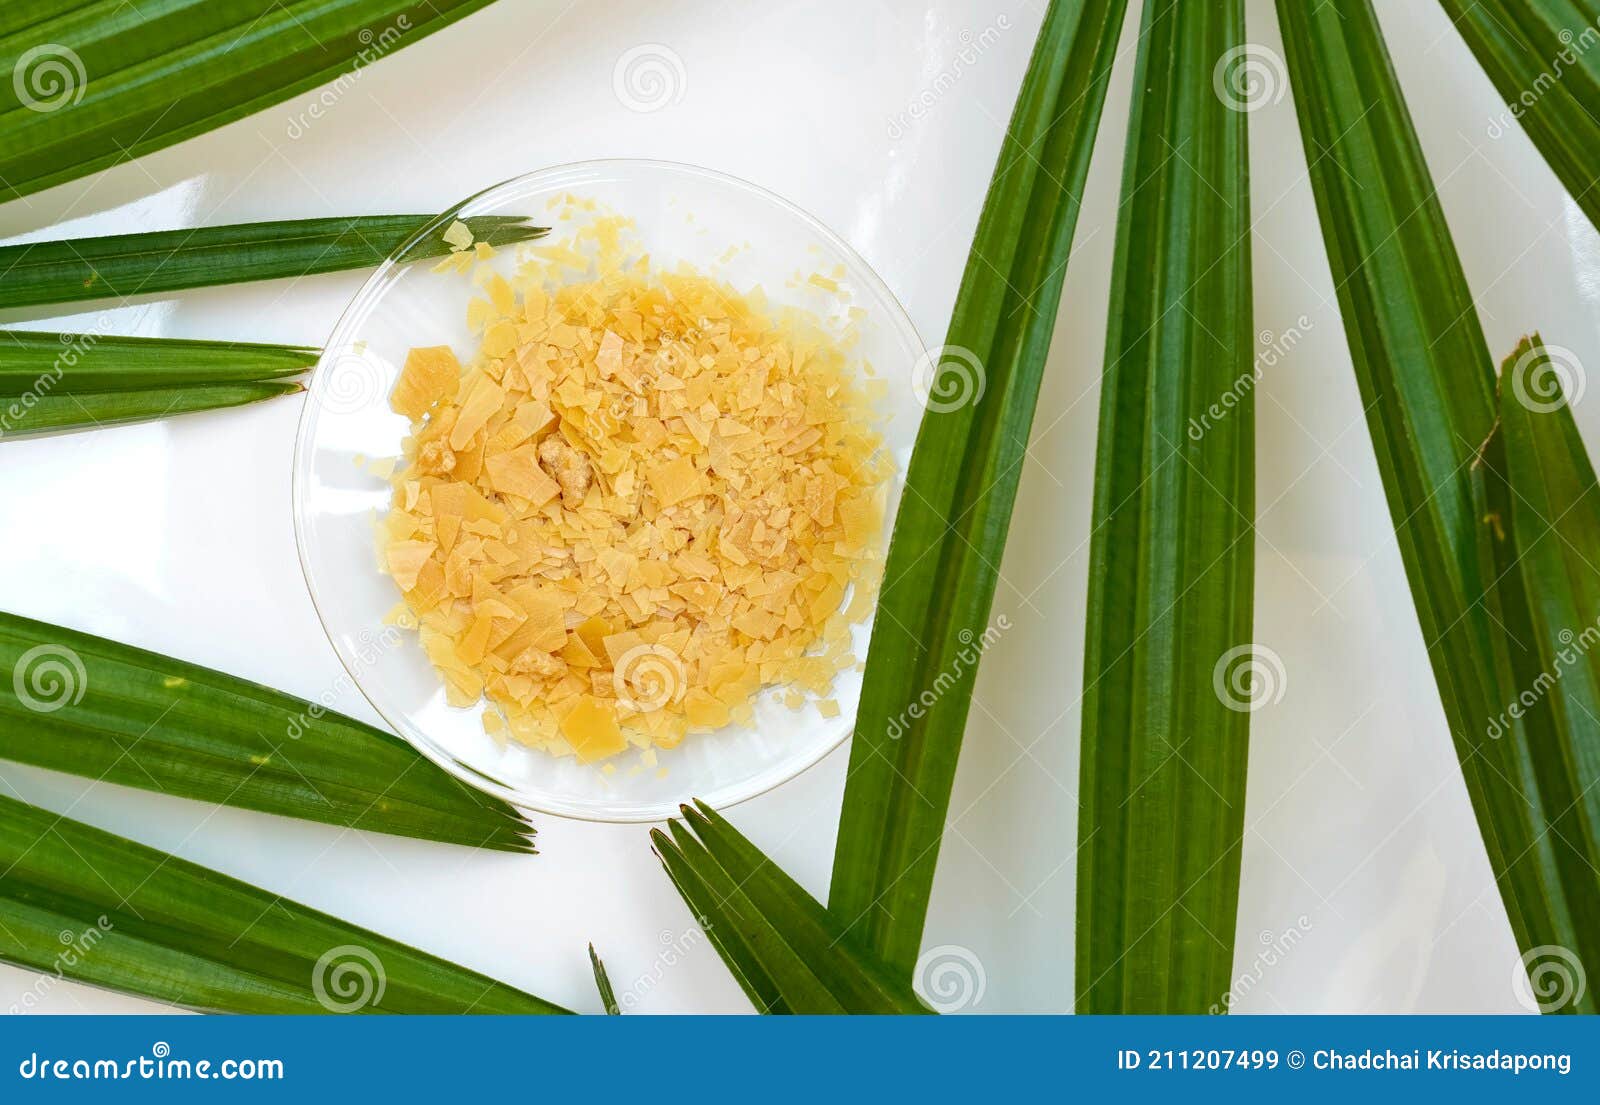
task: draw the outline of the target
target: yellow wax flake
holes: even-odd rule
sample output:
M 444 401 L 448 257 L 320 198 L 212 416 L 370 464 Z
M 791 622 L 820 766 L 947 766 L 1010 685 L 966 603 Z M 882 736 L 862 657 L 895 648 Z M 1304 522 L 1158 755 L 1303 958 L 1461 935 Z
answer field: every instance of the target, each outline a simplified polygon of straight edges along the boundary
M 893 468 L 876 429 L 872 395 L 884 394 L 853 350 L 858 317 L 828 321 L 682 265 L 666 270 L 653 266 L 628 221 L 600 213 L 589 200 L 569 196 L 555 205 L 577 227 L 566 240 L 519 251 L 515 270 L 480 264 L 467 236 L 451 264 L 483 292 L 468 304 L 469 331 L 482 336 L 465 365 L 445 346 L 412 350 L 391 398 L 394 409 L 411 420 L 411 435 L 393 466 L 391 510 L 378 524 L 382 564 L 404 596 L 390 623 L 416 628 L 454 706 L 490 701 L 483 726 L 493 738 L 594 762 L 636 747 L 641 769 L 694 733 L 753 723 L 753 702 L 768 688 L 794 709 L 816 696 L 823 717 L 840 715 L 829 694 L 836 674 L 853 666 L 852 628 L 871 612 L 883 559 L 883 488 Z M 837 273 L 813 278 L 811 286 L 836 291 Z
M 516 328 L 510 321 L 502 320 L 488 326 L 483 337 L 482 353 L 490 357 L 503 357 L 515 347 L 517 342 Z
M 449 346 L 415 348 L 410 350 L 390 398 L 392 409 L 414 420 L 420 418 L 435 401 L 447 401 L 455 397 L 462 367 Z
M 539 466 L 535 446 L 525 445 L 488 459 L 486 465 L 491 485 L 496 492 L 513 495 L 528 501 L 534 507 L 542 506 L 561 492 L 556 481 Z
M 527 617 L 524 628 L 530 631 L 531 646 L 547 651 L 557 650 L 565 645 L 567 638 L 564 622 L 565 604 L 558 593 L 551 589 L 534 586 L 520 588 L 515 598 Z
M 450 436 L 450 445 L 457 450 L 465 448 L 471 441 L 473 437 L 501 408 L 504 398 L 504 391 L 489 378 L 480 376 L 460 409 Z
M 386 549 L 388 571 L 402 591 L 409 591 L 415 588 L 419 574 L 437 547 L 433 542 L 414 540 L 392 542 Z
M 595 359 L 596 367 L 602 377 L 610 377 L 618 371 L 622 363 L 623 341 L 620 335 L 608 329 L 603 336 Z
M 511 315 L 515 305 L 515 294 L 510 284 L 500 274 L 491 272 L 484 285 L 495 308 L 503 315 Z
M 623 750 L 627 743 L 618 724 L 614 708 L 588 695 L 582 697 L 560 722 L 560 730 L 580 760 L 584 762 L 592 762 L 603 759 Z
M 475 619 L 465 635 L 461 639 L 457 646 L 457 655 L 462 662 L 470 665 L 480 663 L 487 648 L 493 621 L 488 617 L 480 615 Z
M 442 235 L 443 240 L 452 247 L 452 251 L 460 251 L 465 250 L 473 244 L 473 235 L 471 229 L 459 219 L 452 222 Z
M 702 690 L 694 689 L 685 698 L 685 712 L 690 724 L 698 728 L 713 730 L 720 728 L 728 723 L 730 717 L 728 708 L 724 703 Z
M 686 457 L 646 465 L 645 472 L 648 481 L 662 506 L 671 506 L 700 491 L 705 486 L 692 460 Z

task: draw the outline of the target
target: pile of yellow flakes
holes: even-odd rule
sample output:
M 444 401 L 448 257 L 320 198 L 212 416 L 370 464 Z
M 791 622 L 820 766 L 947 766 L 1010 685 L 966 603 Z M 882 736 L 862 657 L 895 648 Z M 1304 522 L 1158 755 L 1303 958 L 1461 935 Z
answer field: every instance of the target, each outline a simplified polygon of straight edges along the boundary
M 817 318 L 687 269 L 661 273 L 629 250 L 629 222 L 597 215 L 562 244 L 525 247 L 511 280 L 487 263 L 494 251 L 466 240 L 443 264 L 470 273 L 477 289 L 467 319 L 482 343 L 465 366 L 448 346 L 412 349 L 390 398 L 393 409 L 412 420 L 389 512 L 380 522 L 381 561 L 405 597 L 395 619 L 413 625 L 457 706 L 489 699 L 485 729 L 547 751 L 596 761 L 634 747 L 674 747 L 688 734 L 751 721 L 753 700 L 764 688 L 781 688 L 790 707 L 828 693 L 836 673 L 854 665 L 850 627 L 870 612 L 882 559 L 883 491 L 891 466 L 874 428 L 873 404 L 882 390 Z

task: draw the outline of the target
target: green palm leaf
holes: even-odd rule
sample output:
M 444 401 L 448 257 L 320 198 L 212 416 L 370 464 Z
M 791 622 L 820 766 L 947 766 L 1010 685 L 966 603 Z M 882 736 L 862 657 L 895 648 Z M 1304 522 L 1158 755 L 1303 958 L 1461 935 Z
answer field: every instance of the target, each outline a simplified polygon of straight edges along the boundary
M 719 815 L 703 804 L 682 807 L 684 820 L 669 823 L 670 834 L 652 830 L 657 855 L 758 1011 L 769 1013 L 921 1013 L 928 1012 L 888 966 L 845 940 L 845 925 L 806 892 Z
M 968 642 L 989 640 L 988 623 L 1000 560 L 1050 342 L 1087 170 L 1126 0 L 1053 0 L 1048 9 L 1005 137 L 955 306 L 944 358 L 933 370 L 961 383 L 969 403 L 933 405 L 923 418 L 888 554 L 852 747 L 829 904 L 861 944 L 907 977 L 916 961 L 980 649 Z M 938 700 L 918 716 L 907 708 L 937 686 Z
M 1558 380 L 1581 384 L 1580 369 L 1564 349 L 1555 360 L 1536 337 L 1524 341 L 1502 367 L 1498 424 L 1473 467 L 1481 553 L 1495 584 L 1484 603 L 1501 632 L 1495 659 L 1510 676 L 1511 695 L 1471 740 L 1499 799 L 1485 832 L 1514 850 L 1497 876 L 1513 916 L 1529 971 L 1563 970 L 1600 961 L 1600 750 L 1600 614 L 1600 489 Z M 1546 1012 L 1600 1012 L 1596 996 L 1580 987 L 1553 993 L 1528 992 Z
M 597 990 L 601 998 L 604 1011 L 609 1015 L 619 1015 L 621 1011 L 604 965 L 591 942 L 588 947 L 589 956 Z
M 0 612 L 0 757 L 86 777 L 190 798 L 359 829 L 514 852 L 532 851 L 531 830 L 520 813 L 459 783 L 394 736 L 322 707 L 232 676 L 91 635 Z M 370 648 L 398 646 L 398 630 L 393 639 L 376 635 Z
M 139 390 L 96 393 L 34 396 L 25 395 L 0 405 L 0 439 L 28 437 L 71 430 L 97 428 L 156 420 L 178 415 L 245 405 L 303 391 L 301 384 L 290 382 L 201 385 L 179 388 L 148 388 Z
M 0 438 L 13 438 L 160 418 L 175 414 L 233 406 L 300 391 L 300 384 L 282 381 L 314 365 L 319 351 L 303 347 L 210 341 L 109 336 L 96 333 L 60 334 L 0 330 Z
M 0 84 L 0 198 L 21 196 L 113 166 L 221 126 L 355 70 L 333 89 L 342 95 L 364 67 L 485 6 L 488 0 L 139 0 L 92 0 L 70 5 L 51 0 L 8 0 L 0 20 L 0 70 L 15 77 Z
M 1229 988 L 1243 830 L 1248 713 L 1215 686 L 1214 671 L 1250 661 L 1254 482 L 1252 341 L 1246 115 L 1212 89 L 1218 61 L 1243 44 L 1244 14 L 1241 0 L 1213 0 L 1204 4 L 1146 5 L 1126 159 L 1102 392 L 1093 518 L 1084 681 L 1077 900 L 1077 1009 L 1087 1013 L 1202 1013 Z M 1206 411 L 1231 393 L 1239 399 L 1224 419 L 1206 420 Z
M 378 265 L 436 217 L 423 215 L 381 215 L 282 221 L 26 243 L 0 247 L 0 309 L 149 294 L 232 283 L 298 277 Z M 464 220 L 476 240 L 501 246 L 539 237 L 548 232 L 516 216 L 480 216 Z M 444 255 L 452 249 L 439 232 L 417 243 L 404 259 L 417 260 Z
M 1547 643 L 1554 608 L 1584 609 L 1568 576 L 1518 568 L 1521 545 L 1542 540 L 1526 504 L 1545 497 L 1552 525 L 1588 525 L 1587 463 L 1580 467 L 1573 434 L 1546 429 L 1547 442 L 1530 452 L 1528 429 L 1494 395 L 1494 371 L 1457 255 L 1369 0 L 1344 0 L 1315 7 L 1280 0 L 1278 7 L 1307 159 L 1358 384 L 1424 638 L 1469 794 L 1514 932 L 1529 957 L 1552 948 L 1597 955 L 1592 944 L 1600 914 L 1595 867 L 1579 859 L 1595 855 L 1591 761 L 1570 750 L 1595 747 L 1594 722 L 1570 712 L 1562 717 L 1543 698 L 1525 713 L 1512 707 L 1531 686 L 1543 686 L 1528 648 Z M 1527 465 L 1556 460 L 1556 447 L 1565 450 L 1561 498 L 1550 502 Z M 1507 411 L 1505 432 L 1495 432 L 1500 411 Z M 1511 485 L 1498 477 L 1510 461 Z
M 1506 116 L 1491 123 L 1488 133 L 1495 138 L 1515 120 L 1520 123 L 1565 187 L 1596 227 L 1600 222 L 1600 78 L 1600 2 L 1586 0 L 1441 0 L 1442 6 L 1508 105 Z
M 202 340 L 126 337 L 94 333 L 62 334 L 0 329 L 0 398 L 33 395 L 76 395 L 152 388 L 268 381 L 298 375 L 314 365 L 321 351 L 308 347 Z
M 177 857 L 8 798 L 0 797 L 0 959 L 30 969 L 197 1010 L 239 1013 L 561 1013 L 560 1007 L 415 949 Z

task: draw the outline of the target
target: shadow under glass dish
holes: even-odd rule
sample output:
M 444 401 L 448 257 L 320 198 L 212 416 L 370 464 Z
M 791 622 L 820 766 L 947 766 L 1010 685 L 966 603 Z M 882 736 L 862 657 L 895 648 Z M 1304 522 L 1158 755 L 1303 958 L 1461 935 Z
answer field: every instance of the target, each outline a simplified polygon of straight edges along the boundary
M 466 303 L 477 291 L 466 276 L 432 272 L 433 263 L 389 261 L 367 281 L 334 329 L 313 377 L 298 431 L 293 473 L 293 511 L 299 555 L 318 617 L 352 680 L 383 718 L 421 753 L 472 786 L 529 809 L 593 821 L 655 821 L 677 813 L 677 804 L 694 796 L 724 808 L 793 778 L 837 746 L 853 728 L 862 675 L 853 669 L 840 672 L 832 692 L 841 714 L 824 720 L 813 701 L 793 711 L 766 691 L 756 700 L 754 724 L 689 735 L 677 749 L 657 750 L 657 765 L 643 767 L 636 751 L 614 757 L 615 772 L 489 737 L 481 725 L 484 705 L 452 707 L 415 634 L 383 624 L 401 598 L 392 580 L 378 570 L 375 522 L 390 507 L 390 484 L 367 465 L 398 456 L 410 422 L 389 409 L 388 396 L 409 348 L 449 344 L 465 362 L 479 344 L 466 325 Z M 795 304 L 825 317 L 845 305 L 864 310 L 853 359 L 870 363 L 889 388 L 882 403 L 884 446 L 895 461 L 885 526 L 898 503 L 902 474 L 922 414 L 912 375 L 924 351 L 914 328 L 895 298 L 859 256 L 815 219 L 770 193 L 726 175 L 690 166 L 650 161 L 600 161 L 557 167 L 514 178 L 474 196 L 418 234 L 436 235 L 456 219 L 484 215 L 521 215 L 553 228 L 545 243 L 560 243 L 568 233 L 551 202 L 569 194 L 635 220 L 637 235 L 658 270 L 688 262 L 746 292 L 759 284 L 775 304 Z M 843 267 L 838 295 L 792 282 L 797 274 L 829 273 Z M 854 656 L 865 657 L 869 622 L 855 627 Z M 507 266 L 519 247 L 507 247 L 498 260 Z

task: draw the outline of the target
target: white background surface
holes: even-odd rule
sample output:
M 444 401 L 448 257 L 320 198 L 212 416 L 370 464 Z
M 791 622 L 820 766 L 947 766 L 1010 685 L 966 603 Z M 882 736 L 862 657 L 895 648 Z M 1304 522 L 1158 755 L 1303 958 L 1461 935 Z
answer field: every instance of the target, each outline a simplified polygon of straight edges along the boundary
M 889 0 L 731 2 L 504 0 L 372 68 L 297 140 L 288 134 L 314 93 L 96 178 L 0 206 L 0 237 L 121 232 L 312 215 L 435 211 L 493 182 L 545 165 L 612 155 L 703 163 L 765 185 L 810 210 L 852 242 L 900 297 L 930 344 L 939 343 L 1002 133 L 1043 10 L 1041 3 Z M 1304 340 L 1260 382 L 1256 639 L 1285 660 L 1285 697 L 1254 715 L 1236 971 L 1247 978 L 1236 1008 L 1251 1011 L 1514 1011 L 1518 955 L 1481 847 L 1431 678 L 1364 424 L 1307 181 L 1290 98 L 1251 115 L 1256 331 L 1280 334 L 1307 315 Z M 986 985 L 972 1011 L 1065 1011 L 1071 1008 L 1078 709 L 1094 432 L 1118 185 L 1137 22 L 1134 3 L 1105 114 L 995 609 L 1016 625 L 986 657 L 960 767 L 925 943 L 964 946 L 982 962 Z M 0 546 L 0 607 L 163 651 L 315 698 L 340 677 L 303 586 L 290 529 L 289 466 L 299 399 L 239 411 L 0 447 L 6 539 Z M 252 881 L 583 1011 L 598 1010 L 583 946 L 593 939 L 633 1011 L 745 1011 L 747 1004 L 658 867 L 643 829 L 539 819 L 541 856 L 497 856 L 271 818 L 0 764 L 3 790 Z M 1384 27 L 1494 352 L 1503 356 L 1527 328 L 1600 364 L 1592 291 L 1596 237 L 1519 130 L 1488 136 L 1504 107 L 1433 0 L 1378 0 Z M 116 332 L 320 343 L 362 276 L 351 274 L 150 298 L 111 311 Z M 825 894 L 847 752 L 842 749 L 798 780 L 732 811 L 733 820 L 819 896 Z M 612 89 L 618 58 L 644 43 L 666 44 L 683 62 L 682 98 L 651 114 L 629 110 Z M 45 1012 L 160 1010 L 150 1003 L 57 983 L 39 1004 Z M 1260 942 L 1301 924 L 1310 933 L 1273 967 L 1257 970 Z M 1282 54 L 1271 3 L 1251 0 L 1249 37 Z M 66 316 L 8 312 L 0 322 L 90 329 L 101 310 Z M 19 1000 L 37 976 L 0 967 L 0 1010 Z M 916 119 L 893 122 L 954 66 L 961 76 Z M 968 67 L 955 54 L 991 25 L 999 38 Z M 1591 443 L 1598 431 L 1593 400 L 1577 412 Z M 353 690 L 336 706 L 377 721 Z

